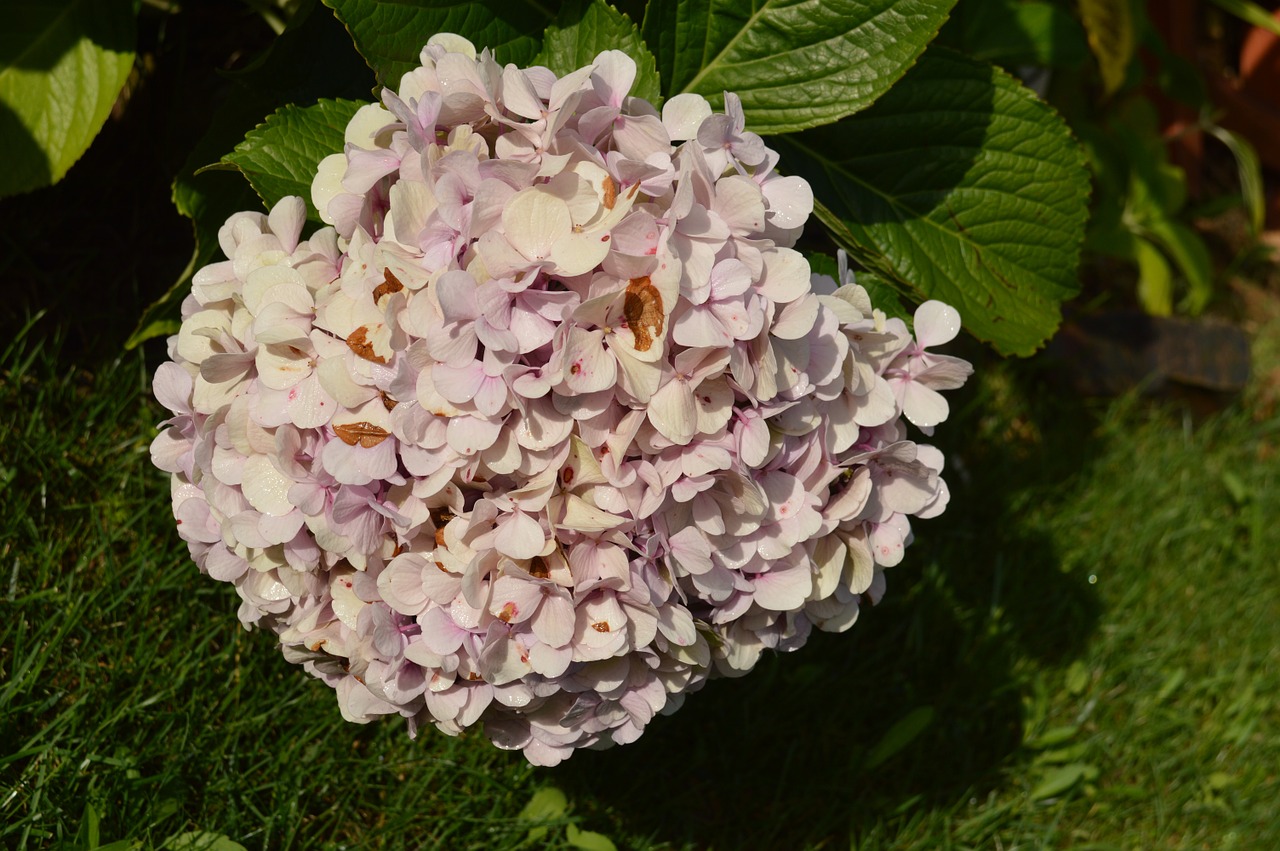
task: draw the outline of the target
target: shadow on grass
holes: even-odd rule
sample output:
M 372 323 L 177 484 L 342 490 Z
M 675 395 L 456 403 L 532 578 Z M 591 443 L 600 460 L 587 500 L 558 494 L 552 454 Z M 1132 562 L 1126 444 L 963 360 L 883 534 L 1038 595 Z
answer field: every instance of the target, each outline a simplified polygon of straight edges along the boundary
M 1079 404 L 1051 398 L 1033 400 L 1044 384 L 1030 374 L 1034 367 L 993 363 L 979 365 L 986 377 L 959 398 L 952 421 L 941 431 L 954 500 L 942 519 L 916 524 L 919 541 L 889 576 L 889 591 L 881 606 L 866 610 L 846 636 L 815 634 L 806 647 L 787 658 L 768 657 L 744 680 L 712 682 L 672 718 L 657 719 L 639 743 L 602 754 L 582 753 L 552 773 L 574 800 L 603 807 L 638 835 L 699 848 L 800 848 L 832 841 L 840 846 L 880 825 L 928 809 L 947 811 L 998 783 L 1001 766 L 1022 742 L 1025 661 L 1061 666 L 1080 655 L 1099 618 L 1099 605 L 1086 577 L 1065 573 L 1049 534 L 1022 520 L 1026 506 L 1056 502 L 1071 490 L 1071 478 L 1098 456 L 1089 415 Z M 891 728 L 912 714 L 930 721 L 919 735 L 872 769 L 867 765 Z

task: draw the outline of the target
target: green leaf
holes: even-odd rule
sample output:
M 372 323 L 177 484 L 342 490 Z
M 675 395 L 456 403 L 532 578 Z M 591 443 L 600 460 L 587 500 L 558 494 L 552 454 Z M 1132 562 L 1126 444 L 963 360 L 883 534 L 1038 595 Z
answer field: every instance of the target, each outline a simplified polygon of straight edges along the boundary
M 45 2 L 6 3 L 0 35 L 0 151 L 4 151 L 4 167 L 0 171 L 0 197 L 24 192 L 59 181 L 96 138 L 128 77 L 134 61 L 135 15 L 133 0 L 72 0 L 63 3 Z
M 1069 741 L 1077 735 L 1079 731 L 1078 726 L 1058 726 L 1046 731 L 1027 743 L 1027 747 L 1039 750 L 1055 747 Z
M 1267 10 L 1255 3 L 1244 0 L 1212 0 L 1213 3 L 1229 13 L 1254 26 L 1268 31 L 1280 36 L 1280 23 Z
M 1168 675 L 1156 695 L 1155 699 L 1157 702 L 1162 701 L 1168 698 L 1184 684 L 1187 674 L 1186 669 L 1182 668 L 1178 668 Z
M 862 766 L 864 771 L 871 771 L 904 750 L 932 724 L 935 715 L 934 708 L 924 705 L 913 710 L 894 724 L 868 754 Z
M 564 793 L 556 787 L 546 787 L 537 791 L 517 816 L 520 821 L 547 822 L 562 818 L 568 809 L 568 802 Z M 530 828 L 527 838 L 532 841 L 541 840 L 549 832 L 544 824 Z
M 617 48 L 637 62 L 637 75 L 630 94 L 660 105 L 661 95 L 656 60 L 641 37 L 636 25 L 629 17 L 602 0 L 577 1 L 564 4 L 555 24 L 547 28 L 542 49 L 532 64 L 544 65 L 560 76 L 590 64 L 600 52 Z
M 166 846 L 169 851 L 246 851 L 245 847 L 224 835 L 208 831 L 191 831 L 179 835 L 168 841 Z
M 1236 162 L 1238 178 L 1245 207 L 1249 217 L 1251 233 L 1256 236 L 1263 229 L 1265 220 L 1265 192 L 1259 158 L 1252 144 L 1242 136 L 1225 128 L 1209 122 L 1204 129 L 1227 146 Z
M 1075 660 L 1066 672 L 1066 686 L 1070 694 L 1078 696 L 1084 692 L 1090 683 L 1091 675 L 1088 667 L 1082 660 Z
M 357 101 L 323 99 L 310 107 L 284 106 L 247 135 L 231 154 L 226 155 L 221 162 L 239 169 L 269 208 L 285 196 L 297 195 L 306 200 L 309 218 L 319 222 L 319 216 L 311 201 L 311 184 L 320 162 L 325 156 L 343 151 L 345 128 L 352 116 L 363 104 Z
M 1143 222 L 1143 235 L 1156 242 L 1173 260 L 1188 285 L 1188 292 L 1180 307 L 1193 315 L 1199 314 L 1211 301 L 1213 292 L 1212 271 L 1212 261 L 1207 246 L 1197 232 L 1188 226 L 1176 221 L 1161 218 Z
M 1004 354 L 1030 355 L 1052 335 L 1060 321 L 1060 303 L 1078 292 L 1076 272 L 1086 216 L 1089 181 L 1082 152 L 1058 115 L 1008 74 L 940 48 L 925 55 L 916 68 L 872 108 L 837 125 L 770 141 L 781 152 L 781 166 L 808 179 L 819 199 L 815 212 L 837 240 L 862 263 L 911 289 L 920 300 L 938 298 L 958 308 L 966 329 Z
M 1088 55 L 1088 45 L 1081 24 L 1062 6 L 1040 0 L 969 0 L 958 5 L 938 38 L 938 42 L 957 49 L 975 59 L 993 62 L 1008 67 L 1031 64 L 1053 67 L 1079 67 Z
M 1149 314 L 1159 316 L 1171 316 L 1173 306 L 1173 281 L 1172 270 L 1163 253 L 1149 241 L 1140 237 L 1135 237 L 1131 244 L 1134 258 L 1138 265 L 1139 275 L 1137 289 L 1138 300 L 1144 310 Z
M 77 848 L 91 850 L 99 848 L 100 838 L 100 816 L 91 803 L 86 802 L 85 808 L 80 825 L 75 836 L 74 843 Z
M 1105 92 L 1108 96 L 1118 90 L 1124 81 L 1136 48 L 1138 29 L 1132 0 L 1080 0 L 1079 7 L 1082 22 L 1086 30 L 1089 44 L 1098 62 Z
M 560 818 L 567 811 L 568 803 L 565 794 L 559 789 L 555 787 L 546 787 L 534 793 L 530 800 L 521 811 L 518 816 L 519 820 L 542 821 Z
M 1226 488 L 1234 504 L 1238 506 L 1244 505 L 1251 497 L 1251 493 L 1249 488 L 1241 478 L 1232 471 L 1224 471 L 1221 476 L 1224 487 Z
M 666 96 L 695 91 L 721 106 L 724 91 L 732 91 L 741 97 L 749 128 L 761 134 L 784 133 L 827 124 L 862 110 L 882 95 L 907 71 L 938 32 L 955 0 L 835 0 L 803 3 L 792 0 L 651 0 L 643 24 L 644 39 L 655 52 Z
M 480 50 L 488 46 L 499 63 L 529 64 L 539 50 L 542 31 L 553 21 L 553 11 L 534 0 L 516 0 L 500 3 L 464 2 L 449 0 L 421 3 L 414 0 L 323 0 L 347 27 L 359 51 L 377 75 L 378 85 L 396 87 L 403 73 L 420 66 L 420 51 L 429 38 L 438 33 L 453 33 L 466 37 Z
M 1058 767 L 1047 773 L 1041 783 L 1031 791 L 1030 796 L 1033 801 L 1038 801 L 1059 796 L 1070 790 L 1085 779 L 1092 766 L 1080 763 L 1073 763 Z
M 571 823 L 566 826 L 566 837 L 568 842 L 572 847 L 589 851 L 617 851 L 615 844 L 608 838 L 602 834 L 590 831 L 581 830 Z

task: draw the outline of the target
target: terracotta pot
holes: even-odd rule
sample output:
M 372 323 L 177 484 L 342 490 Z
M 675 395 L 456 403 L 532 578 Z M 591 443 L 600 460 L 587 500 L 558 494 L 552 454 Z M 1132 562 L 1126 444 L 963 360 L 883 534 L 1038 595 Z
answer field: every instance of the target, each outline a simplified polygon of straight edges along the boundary
M 1280 78 L 1280 37 L 1267 30 L 1254 26 L 1247 34 L 1241 47 L 1239 65 L 1240 76 L 1243 90 L 1258 98 L 1275 102 L 1280 96 L 1280 87 L 1276 86 Z M 1280 9 L 1272 14 L 1273 19 L 1280 21 Z
M 1263 163 L 1274 169 L 1280 169 L 1280 38 L 1261 28 L 1252 27 L 1243 42 L 1239 59 L 1239 79 L 1233 80 L 1220 76 L 1209 79 L 1214 100 L 1227 110 L 1221 120 L 1222 125 L 1242 134 L 1253 143 Z M 1272 14 L 1276 20 L 1280 20 L 1280 10 Z

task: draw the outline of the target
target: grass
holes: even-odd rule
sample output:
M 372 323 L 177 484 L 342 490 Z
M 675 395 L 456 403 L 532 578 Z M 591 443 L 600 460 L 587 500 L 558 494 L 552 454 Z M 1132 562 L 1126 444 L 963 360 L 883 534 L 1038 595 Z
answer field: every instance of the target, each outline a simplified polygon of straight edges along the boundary
M 230 837 L 248 848 L 568 848 L 568 825 L 606 835 L 621 848 L 1280 848 L 1274 801 L 1279 799 L 1280 585 L 1276 578 L 1280 422 L 1236 409 L 1196 426 L 1176 411 L 1130 400 L 1091 407 L 1068 399 L 1036 365 L 984 364 L 944 430 L 954 500 L 943 518 L 918 525 L 919 540 L 890 578 L 890 594 L 845 636 L 818 635 L 798 654 L 767 658 L 747 679 L 712 683 L 673 717 L 656 720 L 638 744 L 580 755 L 554 770 L 534 769 L 474 735 L 452 740 L 428 729 L 412 742 L 395 720 L 358 727 L 342 722 L 330 691 L 281 659 L 270 637 L 239 628 L 233 589 L 199 576 L 174 532 L 164 479 L 149 466 L 146 447 L 161 412 L 147 394 L 150 367 L 139 353 L 70 368 L 58 321 L 48 318 L 6 335 L 0 381 L 0 847 L 85 847 L 87 808 L 100 818 L 100 842 L 129 839 L 139 848 L 192 847 L 194 832 Z M 564 791 L 568 807 L 543 807 L 544 823 L 521 814 L 535 794 L 549 786 Z

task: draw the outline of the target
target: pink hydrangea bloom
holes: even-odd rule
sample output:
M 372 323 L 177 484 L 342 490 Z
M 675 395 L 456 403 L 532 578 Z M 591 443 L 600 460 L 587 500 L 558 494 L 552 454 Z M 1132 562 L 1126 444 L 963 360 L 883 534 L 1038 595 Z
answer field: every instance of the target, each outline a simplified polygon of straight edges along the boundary
M 199 271 L 154 391 L 173 415 L 151 447 L 155 464 L 172 475 L 173 514 L 199 568 L 239 591 L 241 621 L 276 632 L 286 657 L 334 687 L 344 717 L 361 723 L 391 713 L 455 734 L 478 723 L 499 747 L 521 749 L 532 763 L 554 764 L 578 749 L 633 741 L 655 714 L 673 711 L 711 676 L 746 674 L 766 649 L 793 650 L 816 628 L 847 630 L 912 538 L 908 517 L 936 516 L 947 503 L 940 451 L 909 441 L 902 417 L 929 430 L 948 415 L 939 391 L 960 386 L 971 367 L 928 350 L 955 337 L 959 314 L 936 301 L 919 307 L 914 340 L 901 320 L 886 320 L 852 278 L 818 279 L 793 246 L 814 202 L 805 181 L 775 173 L 777 157 L 746 125 L 737 97 L 718 116 L 699 95 L 678 95 L 659 110 L 629 94 L 636 66 L 617 50 L 560 79 L 544 68 L 502 67 L 457 36 L 436 36 L 396 90 L 355 113 L 343 150 L 320 163 L 311 196 L 327 226 L 303 241 L 304 201 L 286 197 L 268 213 L 233 215 L 218 235 L 226 260 Z

